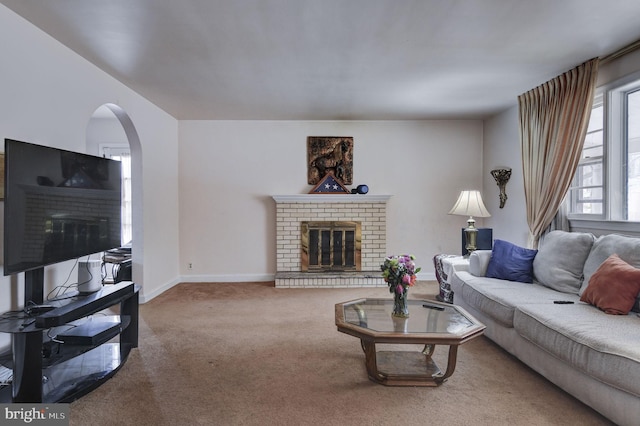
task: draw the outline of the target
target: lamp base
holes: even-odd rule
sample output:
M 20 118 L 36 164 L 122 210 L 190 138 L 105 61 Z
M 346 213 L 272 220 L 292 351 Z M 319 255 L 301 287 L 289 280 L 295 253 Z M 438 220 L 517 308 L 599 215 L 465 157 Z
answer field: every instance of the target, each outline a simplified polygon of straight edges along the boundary
M 493 228 L 482 228 L 475 228 L 477 231 L 476 242 L 476 246 L 475 250 L 491 250 L 493 246 Z M 461 255 L 464 257 L 468 257 L 469 253 L 466 248 L 467 242 L 467 237 L 465 231 L 466 227 L 461 227 L 459 235 L 460 247 Z
M 464 229 L 465 239 L 466 243 L 465 248 L 468 253 L 464 257 L 469 257 L 473 251 L 477 250 L 477 239 L 478 231 L 476 227 L 475 229 L 474 223 L 470 220 L 468 223 L 468 227 Z

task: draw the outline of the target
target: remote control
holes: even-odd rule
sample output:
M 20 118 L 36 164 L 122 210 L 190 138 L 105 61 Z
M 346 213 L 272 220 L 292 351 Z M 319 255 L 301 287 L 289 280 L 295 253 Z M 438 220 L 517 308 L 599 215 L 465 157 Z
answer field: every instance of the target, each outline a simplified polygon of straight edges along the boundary
M 443 311 L 444 309 L 443 307 L 435 306 L 431 305 L 423 304 L 423 307 L 436 310 Z

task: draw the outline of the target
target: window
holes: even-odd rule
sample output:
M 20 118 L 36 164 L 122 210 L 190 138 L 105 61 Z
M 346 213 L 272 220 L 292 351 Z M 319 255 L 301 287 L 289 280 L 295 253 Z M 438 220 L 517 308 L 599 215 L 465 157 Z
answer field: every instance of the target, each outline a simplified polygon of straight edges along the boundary
M 104 144 L 100 144 L 100 151 L 104 157 L 116 160 L 121 161 L 122 165 L 122 212 L 121 216 L 122 224 L 122 231 L 121 242 L 123 245 L 129 243 L 132 239 L 132 208 L 131 185 L 131 159 L 129 146 Z
M 602 215 L 604 210 L 604 184 L 603 180 L 604 150 L 604 121 L 602 96 L 600 95 L 594 101 L 584 145 L 579 163 L 569 195 L 571 213 L 577 214 Z
M 627 220 L 634 221 L 640 221 L 640 88 L 631 93 L 627 94 L 627 112 L 626 163 L 626 196 Z
M 585 219 L 606 222 L 640 222 L 640 73 L 630 78 L 604 87 L 595 98 L 581 158 L 568 197 L 570 219 L 575 220 Z

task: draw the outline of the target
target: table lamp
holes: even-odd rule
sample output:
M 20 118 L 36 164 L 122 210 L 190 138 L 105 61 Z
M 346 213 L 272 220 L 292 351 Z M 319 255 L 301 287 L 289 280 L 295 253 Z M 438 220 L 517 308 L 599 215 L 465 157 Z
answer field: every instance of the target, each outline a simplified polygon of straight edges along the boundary
M 491 216 L 484 204 L 482 198 L 480 191 L 474 190 L 462 190 L 455 204 L 448 214 L 460 215 L 470 217 L 467 221 L 467 228 L 464 229 L 466 245 L 466 248 L 469 254 L 476 250 L 477 244 L 477 235 L 478 231 L 475 227 L 475 221 L 474 216 L 479 217 L 487 217 Z

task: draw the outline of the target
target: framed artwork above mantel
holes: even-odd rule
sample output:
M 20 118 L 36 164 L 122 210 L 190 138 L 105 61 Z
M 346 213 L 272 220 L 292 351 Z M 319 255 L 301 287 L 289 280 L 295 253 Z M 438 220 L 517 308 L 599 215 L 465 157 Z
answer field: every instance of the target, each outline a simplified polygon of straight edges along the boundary
M 351 185 L 353 178 L 353 137 L 327 137 L 309 136 L 307 140 L 307 155 L 308 177 L 308 184 L 312 185 L 316 185 L 330 172 L 342 183 L 346 185 Z

